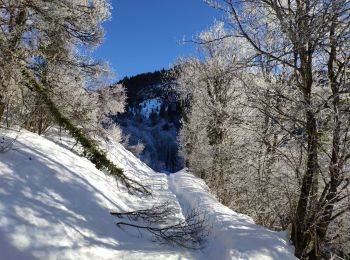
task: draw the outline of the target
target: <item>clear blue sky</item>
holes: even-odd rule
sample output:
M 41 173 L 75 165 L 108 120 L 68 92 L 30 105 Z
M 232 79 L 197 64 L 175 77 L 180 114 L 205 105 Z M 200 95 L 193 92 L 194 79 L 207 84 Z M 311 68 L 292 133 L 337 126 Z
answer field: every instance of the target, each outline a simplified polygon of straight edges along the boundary
M 108 61 L 117 74 L 118 80 L 127 75 L 128 77 L 139 73 L 148 72 L 163 68 L 168 68 L 179 57 L 195 54 L 196 50 L 195 46 L 190 43 L 184 45 L 178 44 L 184 37 L 188 40 L 205 29 L 211 26 L 215 18 L 221 18 L 222 14 L 208 6 L 200 0 L 112 0 L 113 9 L 112 20 L 105 23 L 104 27 L 106 31 L 106 35 L 104 43 L 95 51 L 94 56 L 99 59 Z

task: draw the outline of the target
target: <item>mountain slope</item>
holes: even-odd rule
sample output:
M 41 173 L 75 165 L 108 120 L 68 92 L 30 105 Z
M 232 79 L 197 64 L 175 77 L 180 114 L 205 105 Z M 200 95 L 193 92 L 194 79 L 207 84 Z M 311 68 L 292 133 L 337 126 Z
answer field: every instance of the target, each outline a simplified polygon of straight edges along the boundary
M 175 172 L 183 168 L 184 163 L 183 159 L 179 154 L 179 146 L 177 138 L 181 120 L 181 109 L 179 97 L 168 75 L 169 71 L 162 70 L 149 73 L 140 74 L 123 80 L 119 82 L 124 85 L 128 95 L 126 107 L 126 112 L 113 116 L 114 122 L 120 126 L 123 132 L 124 136 L 128 136 L 129 145 L 134 146 L 141 142 L 144 146 L 144 150 L 138 157 L 154 170 L 164 172 Z
M 144 199 L 131 196 L 110 177 L 98 170 L 86 159 L 81 157 L 55 142 L 28 132 L 21 132 L 11 150 L 0 154 L 0 245 L 1 259 L 180 259 L 293 259 L 292 249 L 283 238 L 283 234 L 272 232 L 254 224 L 250 218 L 236 213 L 221 205 L 207 192 L 207 188 L 201 180 L 184 171 L 167 176 L 153 171 L 118 144 L 110 144 L 105 147 L 110 157 L 117 165 L 122 167 L 129 176 L 153 188 L 154 196 Z M 207 210 L 208 219 L 212 227 L 206 248 L 201 251 L 188 250 L 174 246 L 152 242 L 150 236 L 131 229 L 121 229 L 115 226 L 116 219 L 109 214 L 109 210 L 126 211 L 150 207 L 160 201 L 170 201 L 178 210 L 178 216 L 182 217 L 182 211 L 195 206 Z

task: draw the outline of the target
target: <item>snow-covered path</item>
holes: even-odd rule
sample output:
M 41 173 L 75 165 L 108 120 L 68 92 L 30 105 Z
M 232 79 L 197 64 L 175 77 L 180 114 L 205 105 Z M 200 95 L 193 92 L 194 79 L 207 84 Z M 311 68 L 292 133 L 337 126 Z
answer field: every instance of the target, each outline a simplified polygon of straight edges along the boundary
M 210 259 L 255 259 L 259 260 L 272 259 L 294 259 L 292 248 L 286 244 L 286 234 L 281 232 L 274 232 L 255 224 L 250 217 L 234 212 L 221 204 L 208 192 L 208 188 L 203 181 L 184 170 L 168 176 L 170 189 L 176 196 L 181 206 L 184 211 L 191 208 L 198 208 L 205 213 L 212 227 L 207 245 L 202 252 Z
M 287 245 L 282 234 L 272 232 L 254 224 L 250 218 L 236 213 L 218 203 L 207 191 L 203 181 L 184 171 L 168 176 L 161 173 L 156 173 L 126 150 L 119 144 L 112 144 L 106 147 L 111 159 L 130 176 L 151 187 L 154 193 L 153 197 L 139 198 L 130 195 L 124 189 L 119 187 L 113 178 L 105 175 L 86 159 L 79 156 L 47 138 L 23 131 L 10 151 L 0 154 L 0 260 L 23 259 L 170 259 L 292 259 L 291 247 Z M 127 229 L 123 230 L 115 226 L 115 218 L 109 214 L 109 210 L 128 211 L 143 208 L 148 208 L 158 202 L 171 201 L 177 209 L 181 217 L 181 210 L 190 207 L 199 207 L 207 212 L 212 230 L 207 246 L 203 251 L 195 251 L 153 242 L 150 236 L 145 235 L 141 237 L 137 231 Z

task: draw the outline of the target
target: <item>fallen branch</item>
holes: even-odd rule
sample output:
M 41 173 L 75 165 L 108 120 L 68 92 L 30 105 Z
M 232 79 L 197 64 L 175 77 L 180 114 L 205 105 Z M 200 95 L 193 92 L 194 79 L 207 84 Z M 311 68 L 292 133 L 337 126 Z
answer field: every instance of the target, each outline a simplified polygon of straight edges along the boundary
M 149 224 L 166 224 L 169 220 L 169 216 L 175 216 L 178 212 L 174 206 L 172 206 L 171 202 L 164 202 L 166 203 L 156 204 L 149 209 L 140 210 L 128 212 L 110 212 L 110 214 L 119 217 L 117 218 L 122 218 L 127 217 L 129 220 L 134 221 L 141 219 Z
M 129 220 L 136 221 L 140 219 L 144 220 L 148 225 L 141 225 L 124 222 L 118 222 L 115 224 L 119 227 L 126 226 L 135 228 L 139 230 L 145 230 L 152 234 L 157 241 L 178 245 L 190 249 L 201 249 L 204 245 L 209 232 L 206 216 L 202 214 L 197 210 L 192 210 L 187 213 L 184 219 L 179 220 L 174 224 L 163 225 L 169 222 L 170 217 L 174 217 L 176 210 L 170 203 L 166 202 L 161 204 L 156 205 L 149 209 L 127 212 L 121 213 L 115 212 L 111 212 L 111 214 L 120 218 L 127 217 Z
M 0 137 L 0 153 L 4 153 L 10 150 L 11 150 L 11 149 L 16 141 L 18 137 L 18 133 L 14 138 L 10 138 L 3 136 Z

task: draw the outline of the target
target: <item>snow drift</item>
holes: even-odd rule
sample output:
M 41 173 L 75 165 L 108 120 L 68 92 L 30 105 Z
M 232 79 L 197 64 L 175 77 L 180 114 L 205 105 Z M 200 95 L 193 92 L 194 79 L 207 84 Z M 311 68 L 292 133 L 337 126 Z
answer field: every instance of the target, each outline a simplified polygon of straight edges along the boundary
M 111 177 L 96 169 L 92 163 L 66 148 L 64 142 L 60 144 L 47 138 L 23 131 L 18 137 L 11 150 L 0 154 L 0 259 L 171 259 L 293 259 L 293 249 L 289 244 L 284 233 L 273 232 L 254 224 L 251 218 L 234 212 L 221 204 L 208 193 L 208 188 L 201 180 L 184 170 L 168 176 L 164 174 L 155 172 L 128 152 L 119 144 L 111 144 L 105 147 L 111 159 L 131 177 L 152 188 L 154 195 L 145 199 L 132 196 Z M 197 208 L 206 212 L 211 229 L 205 248 L 201 250 L 191 250 L 152 241 L 152 237 L 130 229 L 121 229 L 115 226 L 115 218 L 108 213 L 112 210 L 119 211 L 127 211 L 150 207 L 162 201 L 171 201 L 178 210 L 178 218 L 188 209 Z

